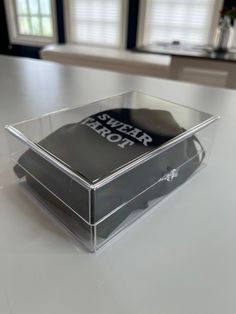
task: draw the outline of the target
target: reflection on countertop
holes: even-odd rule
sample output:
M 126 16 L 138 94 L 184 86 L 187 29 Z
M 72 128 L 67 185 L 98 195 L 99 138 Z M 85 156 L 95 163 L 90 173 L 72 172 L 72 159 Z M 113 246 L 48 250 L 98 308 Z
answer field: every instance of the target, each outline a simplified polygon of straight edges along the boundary
M 135 51 L 160 54 L 181 56 L 188 57 L 194 57 L 208 59 L 215 59 L 221 61 L 236 61 L 236 47 L 233 47 L 227 51 L 216 51 L 212 45 L 198 45 L 182 44 L 178 41 L 174 41 L 169 43 L 165 42 L 158 42 L 136 48 Z

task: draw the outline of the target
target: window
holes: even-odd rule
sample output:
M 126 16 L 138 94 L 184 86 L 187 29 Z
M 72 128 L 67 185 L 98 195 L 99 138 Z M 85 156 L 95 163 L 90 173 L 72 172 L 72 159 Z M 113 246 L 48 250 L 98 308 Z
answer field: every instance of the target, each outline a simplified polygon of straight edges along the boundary
M 139 44 L 144 45 L 156 42 L 166 42 L 179 41 L 185 44 L 207 44 L 212 42 L 215 29 L 218 22 L 219 12 L 222 6 L 222 0 L 197 0 L 199 1 L 191 0 L 145 0 L 141 2 L 143 6 L 141 10 L 139 30 Z
M 8 27 L 10 32 L 10 39 L 12 43 L 27 44 L 35 44 L 37 45 L 50 43 L 56 41 L 55 31 L 54 6 L 54 1 L 50 0 L 6 0 L 5 4 L 7 12 Z
M 124 46 L 125 40 L 124 32 L 126 31 L 126 11 L 127 0 L 72 0 L 64 2 L 66 10 L 67 42 L 73 43 L 102 46 L 119 47 Z

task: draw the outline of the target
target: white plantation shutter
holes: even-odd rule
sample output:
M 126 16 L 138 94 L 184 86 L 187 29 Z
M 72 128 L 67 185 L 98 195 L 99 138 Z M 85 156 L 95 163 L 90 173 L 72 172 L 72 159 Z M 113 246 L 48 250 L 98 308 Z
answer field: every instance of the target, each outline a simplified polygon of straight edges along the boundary
M 124 16 L 124 0 L 67 0 L 67 22 L 68 40 L 72 43 L 89 44 L 103 46 L 109 46 L 118 47 L 122 46 L 123 40 L 123 29 L 125 17 Z
M 207 44 L 212 41 L 212 32 L 213 24 L 216 25 L 218 18 L 218 14 L 217 10 L 221 8 L 221 0 L 146 0 L 146 8 L 142 28 L 142 44 L 147 44 L 160 41 L 161 42 L 170 42 L 174 40 L 189 44 Z

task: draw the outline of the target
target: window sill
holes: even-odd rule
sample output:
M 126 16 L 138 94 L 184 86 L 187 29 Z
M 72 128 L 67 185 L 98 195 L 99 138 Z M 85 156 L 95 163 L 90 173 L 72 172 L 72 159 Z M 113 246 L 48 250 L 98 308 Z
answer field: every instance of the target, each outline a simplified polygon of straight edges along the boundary
M 55 43 L 57 42 L 57 38 L 53 37 L 38 37 L 30 36 L 19 36 L 11 39 L 11 44 L 21 45 L 30 46 L 42 47 L 43 46 Z
M 94 68 L 120 72 L 130 74 L 153 76 L 157 76 L 157 72 L 160 77 L 167 78 L 169 75 L 169 68 L 171 60 L 171 57 L 167 56 L 157 56 L 155 55 L 151 56 L 144 53 L 136 53 L 131 51 L 118 49 L 104 48 L 92 47 L 94 48 L 75 45 L 50 45 L 42 49 L 40 53 L 41 58 L 43 59 L 70 65 Z

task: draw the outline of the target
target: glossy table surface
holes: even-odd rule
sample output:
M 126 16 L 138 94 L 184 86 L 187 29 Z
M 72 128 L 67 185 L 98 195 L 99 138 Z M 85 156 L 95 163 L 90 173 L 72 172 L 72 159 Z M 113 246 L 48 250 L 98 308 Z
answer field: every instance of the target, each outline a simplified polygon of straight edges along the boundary
M 131 90 L 137 90 L 214 114 L 222 116 L 211 158 L 207 167 L 176 192 L 171 195 L 141 221 L 99 254 L 95 255 L 88 253 L 43 213 L 34 199 L 30 199 L 15 185 L 8 185 L 2 178 L 0 187 L 0 314 L 63 314 L 92 313 L 181 314 L 234 314 L 236 310 L 236 200 L 235 185 L 236 165 L 235 161 L 236 149 L 235 131 L 236 127 L 236 91 L 213 88 L 190 84 L 152 78 L 133 76 L 84 68 L 64 66 L 43 61 L 0 56 L 0 171 L 5 172 L 7 149 L 3 128 L 5 124 L 30 118 L 65 107 L 85 104 L 95 100 Z
M 136 48 L 135 51 L 159 55 L 173 56 L 186 57 L 191 57 L 199 59 L 212 60 L 230 62 L 236 62 L 236 47 L 232 47 L 229 51 L 217 51 L 211 46 L 206 46 L 180 45 L 161 43 L 154 43 L 148 45 Z

